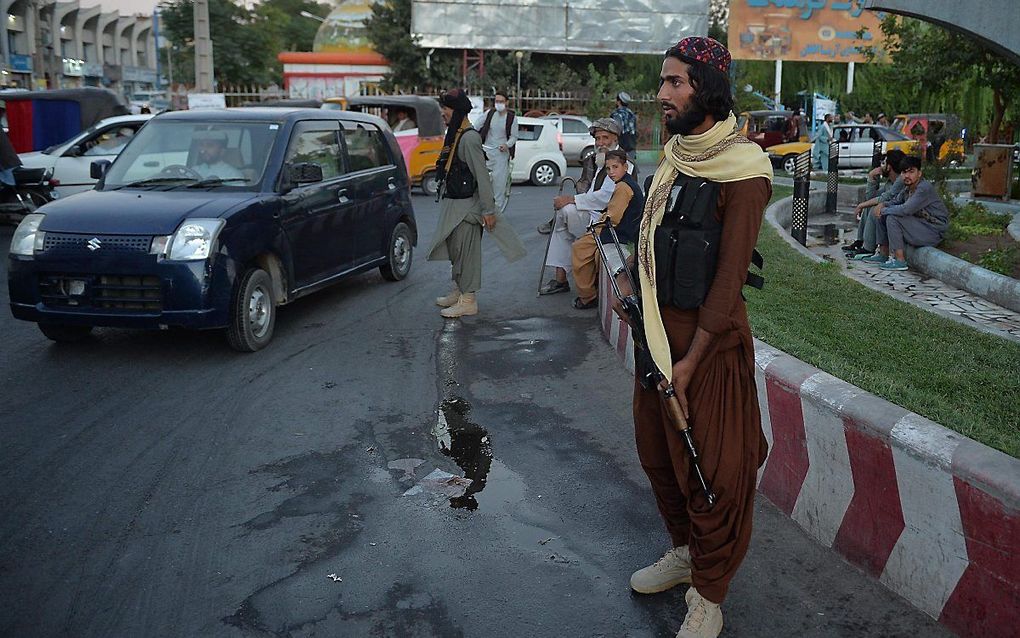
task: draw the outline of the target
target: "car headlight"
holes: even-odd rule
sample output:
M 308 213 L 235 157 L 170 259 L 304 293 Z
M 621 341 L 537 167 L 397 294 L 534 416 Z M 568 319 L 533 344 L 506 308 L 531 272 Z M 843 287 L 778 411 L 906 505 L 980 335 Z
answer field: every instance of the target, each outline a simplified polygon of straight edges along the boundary
M 184 221 L 173 236 L 171 240 L 167 258 L 171 260 L 179 260 L 183 261 L 207 259 L 212 252 L 214 243 L 225 222 L 221 219 L 189 219 Z
M 35 251 L 42 249 L 45 236 L 45 232 L 38 229 L 46 214 L 34 213 L 25 216 L 18 226 L 12 238 L 9 252 L 13 255 L 32 256 Z

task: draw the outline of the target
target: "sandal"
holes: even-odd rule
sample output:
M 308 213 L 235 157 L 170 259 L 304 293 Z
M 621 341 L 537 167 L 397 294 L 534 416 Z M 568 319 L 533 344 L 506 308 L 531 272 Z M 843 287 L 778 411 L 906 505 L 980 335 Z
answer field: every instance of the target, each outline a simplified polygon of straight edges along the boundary
M 576 297 L 573 301 L 572 306 L 576 309 L 581 310 L 585 310 L 597 308 L 598 304 L 597 298 L 593 299 L 588 302 L 583 302 L 580 297 Z

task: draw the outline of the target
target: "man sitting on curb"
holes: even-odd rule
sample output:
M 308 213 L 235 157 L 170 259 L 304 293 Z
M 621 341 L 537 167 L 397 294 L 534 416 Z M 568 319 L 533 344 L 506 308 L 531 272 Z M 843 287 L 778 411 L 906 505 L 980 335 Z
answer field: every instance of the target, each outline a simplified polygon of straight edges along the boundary
M 601 118 L 592 124 L 590 131 L 596 142 L 596 151 L 594 162 L 597 171 L 584 192 L 576 195 L 562 195 L 554 198 L 553 205 L 555 212 L 552 234 L 545 266 L 555 267 L 555 277 L 540 290 L 540 294 L 545 295 L 570 291 L 567 274 L 572 268 L 571 246 L 576 239 L 582 236 L 593 221 L 597 221 L 608 205 L 615 189 L 615 182 L 608 178 L 605 167 L 606 152 L 619 148 L 618 141 L 621 130 L 617 122 L 609 118 Z M 634 174 L 634 165 L 628 161 L 628 172 Z
M 871 208 L 880 203 L 887 203 L 896 198 L 905 187 L 900 172 L 900 164 L 907 155 L 898 149 L 888 151 L 881 166 L 869 172 L 866 195 L 866 201 L 860 203 L 854 208 L 859 224 L 857 240 L 845 249 L 847 258 L 860 260 L 875 253 L 877 248 L 876 218 L 871 214 Z
M 923 179 L 920 159 L 909 155 L 901 163 L 903 181 L 906 187 L 897 198 L 886 204 L 879 203 L 872 213 L 879 222 L 876 227 L 880 252 L 861 260 L 868 263 L 880 263 L 883 270 L 903 271 L 909 269 L 905 259 L 905 243 L 917 247 L 938 245 L 948 227 L 949 217 L 947 208 L 933 184 Z
M 641 187 L 633 176 L 628 173 L 628 154 L 622 148 L 610 151 L 606 154 L 605 167 L 608 175 L 616 184 L 614 192 L 606 210 L 597 221 L 609 220 L 615 229 L 625 255 L 629 255 L 627 245 L 636 240 L 644 203 Z M 572 244 L 572 262 L 574 278 L 577 285 L 578 296 L 573 302 L 573 308 L 580 310 L 597 308 L 597 281 L 601 258 L 591 233 L 587 232 Z M 600 233 L 600 238 L 605 246 L 607 260 L 611 271 L 616 271 L 623 266 L 616 248 L 612 243 L 612 235 L 604 228 Z

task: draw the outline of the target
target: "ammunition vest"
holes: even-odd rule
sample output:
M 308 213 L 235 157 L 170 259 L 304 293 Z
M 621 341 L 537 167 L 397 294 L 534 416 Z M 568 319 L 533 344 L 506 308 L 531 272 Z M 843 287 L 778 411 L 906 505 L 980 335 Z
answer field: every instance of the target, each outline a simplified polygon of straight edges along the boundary
M 687 176 L 681 173 L 672 186 L 662 222 L 655 230 L 654 252 L 657 300 L 660 306 L 667 305 L 684 310 L 695 309 L 703 305 L 715 277 L 723 225 L 716 219 L 717 204 L 720 184 L 703 178 Z M 762 276 L 749 272 L 744 284 L 760 289 L 765 282 Z M 761 255 L 755 250 L 751 262 L 760 269 L 764 265 Z

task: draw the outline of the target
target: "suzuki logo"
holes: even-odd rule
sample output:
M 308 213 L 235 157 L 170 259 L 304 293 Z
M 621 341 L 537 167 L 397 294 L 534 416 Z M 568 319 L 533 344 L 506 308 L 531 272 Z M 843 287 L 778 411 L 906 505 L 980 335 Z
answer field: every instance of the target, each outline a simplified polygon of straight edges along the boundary
M 101 246 L 101 242 L 98 238 L 94 237 L 87 241 L 86 246 L 90 251 L 94 251 L 98 250 Z

